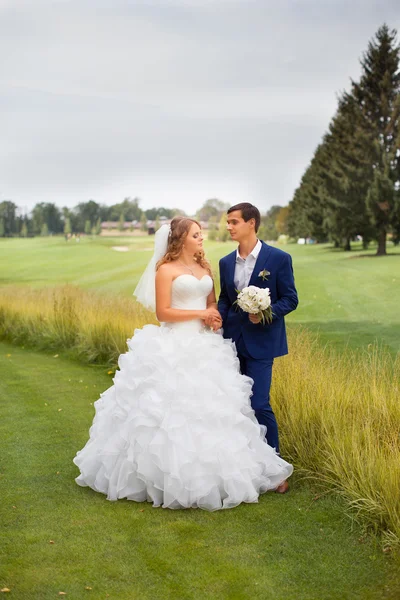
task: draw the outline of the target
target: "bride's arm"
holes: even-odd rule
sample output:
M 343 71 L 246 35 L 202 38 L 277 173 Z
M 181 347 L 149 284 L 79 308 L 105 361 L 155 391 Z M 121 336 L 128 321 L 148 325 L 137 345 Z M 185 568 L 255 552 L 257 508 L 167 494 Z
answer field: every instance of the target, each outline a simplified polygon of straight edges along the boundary
M 207 308 L 212 307 L 217 308 L 217 304 L 214 286 L 214 284 L 212 290 L 210 293 L 207 298 Z
M 208 317 L 205 321 L 206 325 L 211 327 L 215 331 L 219 329 L 222 325 L 222 319 L 218 309 L 216 298 L 214 284 L 212 290 L 207 299 L 207 308 L 215 308 L 218 312 L 218 317 L 212 316 Z
M 163 264 L 157 271 L 155 280 L 156 292 L 156 313 L 157 319 L 161 322 L 180 322 L 198 319 L 205 320 L 214 316 L 218 318 L 219 314 L 215 307 L 211 306 L 204 310 L 184 310 L 171 308 L 171 296 L 173 276 L 171 270 L 167 267 L 165 268 Z

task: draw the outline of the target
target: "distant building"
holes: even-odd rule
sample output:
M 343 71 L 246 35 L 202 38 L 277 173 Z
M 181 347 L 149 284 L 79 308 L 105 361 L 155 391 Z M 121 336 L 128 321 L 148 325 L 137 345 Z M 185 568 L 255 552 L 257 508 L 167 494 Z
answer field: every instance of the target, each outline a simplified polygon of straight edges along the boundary
M 125 221 L 123 225 L 123 232 L 120 231 L 120 221 L 105 221 L 101 223 L 101 232 L 105 234 L 105 235 L 110 234 L 114 235 L 123 234 L 128 234 L 129 232 L 136 233 L 141 231 L 142 225 L 140 221 L 134 220 L 136 221 Z M 148 236 L 155 234 L 156 220 L 148 220 L 146 224 Z M 159 221 L 160 225 L 166 224 L 170 224 L 172 219 L 168 219 L 168 218 L 164 216 L 160 216 Z M 208 230 L 208 221 L 201 221 L 200 224 L 203 230 Z
M 120 226 L 120 222 L 118 221 L 106 221 L 101 223 L 101 229 L 104 230 L 119 230 Z M 125 221 L 123 225 L 124 230 L 136 229 L 140 229 L 140 223 L 136 221 Z

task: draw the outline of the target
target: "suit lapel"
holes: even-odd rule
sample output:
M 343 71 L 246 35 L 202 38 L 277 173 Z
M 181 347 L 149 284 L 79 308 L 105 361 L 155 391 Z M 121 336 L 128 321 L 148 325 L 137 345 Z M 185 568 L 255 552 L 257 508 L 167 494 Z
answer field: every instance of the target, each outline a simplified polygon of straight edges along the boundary
M 258 275 L 260 271 L 264 269 L 266 261 L 271 251 L 271 247 L 261 241 L 262 246 L 258 256 L 248 285 L 256 285 L 260 283 L 258 279 Z
M 236 261 L 236 250 L 229 255 L 229 260 L 227 274 L 227 283 L 233 292 L 235 294 L 236 294 L 235 290 L 234 277 Z

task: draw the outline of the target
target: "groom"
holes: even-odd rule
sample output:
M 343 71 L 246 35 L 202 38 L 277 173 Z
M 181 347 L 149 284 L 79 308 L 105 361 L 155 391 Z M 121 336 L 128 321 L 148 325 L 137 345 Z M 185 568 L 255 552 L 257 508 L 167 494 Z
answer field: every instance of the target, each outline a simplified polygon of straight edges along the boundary
M 252 390 L 251 404 L 259 423 L 267 427 L 267 443 L 279 452 L 279 443 L 277 422 L 270 404 L 270 390 L 274 358 L 288 353 L 284 316 L 296 309 L 298 302 L 290 255 L 257 239 L 257 232 L 260 225 L 260 211 L 250 203 L 240 203 L 230 208 L 227 213 L 227 228 L 232 239 L 239 244 L 237 250 L 222 258 L 219 263 L 221 291 L 218 303 L 218 307 L 222 320 L 224 337 L 235 341 L 242 373 L 252 378 L 254 382 Z M 237 298 L 237 291 L 251 285 L 270 289 L 271 303 L 273 318 L 271 323 L 263 325 L 256 315 L 245 313 L 234 304 Z M 276 491 L 285 492 L 289 487 L 285 481 Z

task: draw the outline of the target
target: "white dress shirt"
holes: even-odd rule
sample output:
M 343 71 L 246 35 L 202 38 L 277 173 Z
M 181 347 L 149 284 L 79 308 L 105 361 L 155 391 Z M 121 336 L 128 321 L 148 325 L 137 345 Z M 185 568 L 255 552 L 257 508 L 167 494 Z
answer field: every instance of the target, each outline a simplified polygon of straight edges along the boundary
M 261 241 L 257 239 L 257 243 L 249 255 L 244 259 L 239 255 L 239 247 L 236 252 L 236 260 L 234 276 L 234 283 L 236 289 L 241 290 L 249 285 L 250 278 L 254 269 L 257 258 L 262 247 Z

